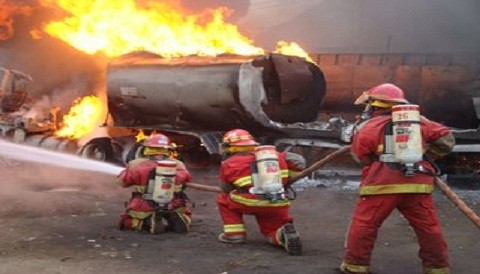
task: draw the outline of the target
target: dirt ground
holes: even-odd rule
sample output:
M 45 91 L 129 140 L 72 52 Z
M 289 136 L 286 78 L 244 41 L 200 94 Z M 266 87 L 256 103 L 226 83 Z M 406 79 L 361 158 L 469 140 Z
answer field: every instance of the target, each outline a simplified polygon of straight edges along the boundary
M 117 218 L 130 194 L 130 190 L 121 188 L 113 184 L 113 177 L 109 175 L 41 166 L 35 164 L 3 161 L 0 167 L 2 176 L 0 194 L 0 273 L 160 273 L 164 274 L 203 273 L 334 273 L 342 258 L 344 237 L 356 197 L 356 190 L 345 190 L 340 187 L 310 187 L 300 192 L 291 209 L 304 245 L 304 255 L 296 257 L 289 256 L 281 249 L 269 245 L 259 233 L 252 217 L 247 216 L 248 244 L 236 245 L 220 243 L 215 239 L 221 231 L 221 224 L 215 203 L 216 194 L 201 192 L 191 189 L 187 192 L 195 205 L 193 209 L 194 218 L 191 232 L 187 236 L 169 233 L 154 235 L 120 231 L 116 227 Z M 380 231 L 372 261 L 373 271 L 380 274 L 402 274 L 421 273 L 421 263 L 417 256 L 418 250 L 415 236 L 405 219 L 396 213 L 389 218 Z M 449 248 L 453 273 L 458 274 L 479 272 L 477 262 L 480 248 L 479 231 L 457 208 L 440 193 L 434 193 Z M 195 182 L 214 186 L 217 181 L 216 166 L 205 169 L 192 170 Z M 478 190 L 464 192 L 475 211 L 480 214 Z

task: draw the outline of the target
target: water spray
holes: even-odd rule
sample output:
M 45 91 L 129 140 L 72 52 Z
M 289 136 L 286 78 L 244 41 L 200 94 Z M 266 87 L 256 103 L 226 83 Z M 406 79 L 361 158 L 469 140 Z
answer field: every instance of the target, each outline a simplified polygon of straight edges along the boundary
M 19 160 L 39 163 L 74 169 L 81 170 L 98 172 L 113 175 L 118 175 L 123 169 L 123 167 L 88 159 L 82 158 L 78 156 L 58 152 L 50 151 L 39 148 L 26 146 L 3 141 L 0 140 L 0 155 L 7 158 Z

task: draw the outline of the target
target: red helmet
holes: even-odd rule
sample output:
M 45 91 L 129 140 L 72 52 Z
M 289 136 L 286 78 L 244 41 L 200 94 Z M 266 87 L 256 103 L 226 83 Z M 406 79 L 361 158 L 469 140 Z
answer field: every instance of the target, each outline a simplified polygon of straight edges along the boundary
M 387 102 L 404 103 L 409 103 L 405 98 L 404 91 L 397 86 L 393 84 L 389 83 L 385 83 L 374 87 L 363 93 L 355 100 L 355 104 L 365 104 L 372 100 L 379 100 Z
M 169 149 L 173 147 L 170 145 L 170 141 L 168 137 L 162 134 L 152 134 L 154 135 L 150 135 L 148 138 L 144 140 L 143 145 L 147 147 L 166 148 L 168 148 Z
M 228 131 L 224 134 L 223 139 L 223 143 L 227 144 L 229 146 L 255 146 L 259 145 L 248 131 L 241 129 L 236 129 Z

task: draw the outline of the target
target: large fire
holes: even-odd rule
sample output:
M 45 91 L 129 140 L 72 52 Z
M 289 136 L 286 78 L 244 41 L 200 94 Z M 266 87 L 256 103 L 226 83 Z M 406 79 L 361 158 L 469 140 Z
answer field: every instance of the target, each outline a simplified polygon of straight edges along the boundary
M 28 15 L 31 11 L 30 7 L 16 3 L 18 1 L 8 0 L 0 0 L 0 41 L 9 39 L 13 35 L 14 31 L 13 26 L 13 16 L 20 14 L 24 14 Z
M 109 57 L 113 57 L 134 51 L 147 51 L 155 53 L 167 58 L 192 55 L 207 56 L 216 56 L 220 54 L 255 55 L 265 54 L 264 49 L 254 46 L 253 41 L 241 34 L 236 26 L 226 22 L 226 18 L 233 12 L 225 8 L 208 9 L 198 14 L 190 13 L 181 6 L 178 1 L 141 0 L 143 1 L 128 0 L 39 0 L 45 6 L 58 9 L 67 14 L 66 18 L 46 24 L 44 31 L 50 35 L 58 38 L 78 49 L 89 54 L 103 53 Z M 308 55 L 298 44 L 279 41 L 275 52 L 303 57 L 309 59 Z
M 196 14 L 182 7 L 179 0 L 37 0 L 41 5 L 54 10 L 52 18 L 41 29 L 31 30 L 32 38 L 40 40 L 45 33 L 51 36 L 60 39 L 75 48 L 88 54 L 103 54 L 109 57 L 115 57 L 135 51 L 147 51 L 155 53 L 167 58 L 195 55 L 202 56 L 216 56 L 222 54 L 233 54 L 251 56 L 264 54 L 265 50 L 254 45 L 253 41 L 240 33 L 236 26 L 225 21 L 233 11 L 223 7 L 212 9 L 206 9 Z M 63 127 L 55 133 L 60 137 L 75 138 L 80 138 L 88 134 L 96 127 L 104 112 L 103 105 L 97 97 L 89 96 L 77 100 L 67 115 L 63 117 Z M 23 5 L 19 5 L 17 0 L 0 0 L 0 40 L 10 38 L 13 33 L 12 22 L 13 16 L 22 13 L 27 13 L 32 9 Z M 276 53 L 299 56 L 311 61 L 308 55 L 297 43 L 280 41 L 277 45 Z
M 94 96 L 87 96 L 82 98 L 78 98 L 74 103 L 73 107 L 70 109 L 68 114 L 63 117 L 62 127 L 54 133 L 58 136 L 61 137 L 78 139 L 92 132 L 98 125 L 98 121 L 100 121 L 104 112 L 104 105 L 98 97 Z
M 129 52 L 141 50 L 153 52 L 165 57 L 176 57 L 188 55 L 213 56 L 225 53 L 245 55 L 255 55 L 263 53 L 263 49 L 253 46 L 252 41 L 240 34 L 236 26 L 225 22 L 229 12 L 226 8 L 209 9 L 199 14 L 190 14 L 179 5 L 171 1 L 165 1 L 145 0 L 141 1 L 127 0 L 41 0 L 42 5 L 60 9 L 68 14 L 67 18 L 47 24 L 44 29 L 49 35 L 59 38 L 76 48 L 89 54 L 103 53 L 111 57 L 118 56 Z

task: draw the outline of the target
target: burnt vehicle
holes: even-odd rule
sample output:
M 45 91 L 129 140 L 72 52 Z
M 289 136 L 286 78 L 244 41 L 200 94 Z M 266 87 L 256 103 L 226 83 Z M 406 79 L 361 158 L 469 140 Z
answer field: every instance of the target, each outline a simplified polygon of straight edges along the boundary
M 203 57 L 196 56 L 170 59 L 164 59 L 154 54 L 144 52 L 129 54 L 113 60 L 109 65 L 107 75 L 107 89 L 109 116 L 106 125 L 110 136 L 92 139 L 80 151 L 83 156 L 122 163 L 139 156 L 140 149 L 135 137 L 139 132 L 148 134 L 154 131 L 167 134 L 178 146 L 180 153 L 191 156 L 201 151 L 211 154 L 217 154 L 222 132 L 234 128 L 243 128 L 251 131 L 260 142 L 275 145 L 283 149 L 295 147 L 312 162 L 333 149 L 346 145 L 349 141 L 356 118 L 363 108 L 352 104 L 356 97 L 369 88 L 382 82 L 391 82 L 403 87 L 410 102 L 421 105 L 421 113 L 452 128 L 457 139 L 455 153 L 441 163 L 446 172 L 462 177 L 477 174 L 480 169 L 477 159 L 480 151 L 479 117 L 480 111 L 480 62 L 478 56 L 400 54 L 335 54 L 313 55 L 316 65 L 301 58 L 276 54 L 252 57 L 233 56 Z
M 78 149 L 77 141 L 56 137 L 54 133 L 58 126 L 57 117 L 58 108 L 47 108 L 36 105 L 30 97 L 29 88 L 33 81 L 31 76 L 20 71 L 3 68 L 0 68 L 0 136 L 5 139 L 18 143 L 59 151 L 71 153 L 76 153 Z

